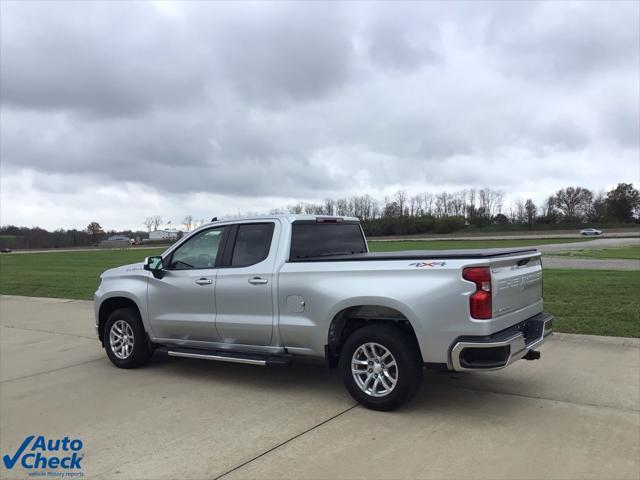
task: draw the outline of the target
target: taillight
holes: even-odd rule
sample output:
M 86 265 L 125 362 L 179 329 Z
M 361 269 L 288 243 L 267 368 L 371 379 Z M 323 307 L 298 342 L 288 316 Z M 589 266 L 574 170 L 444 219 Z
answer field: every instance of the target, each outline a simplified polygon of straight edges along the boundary
M 489 267 L 469 267 L 463 269 L 463 278 L 476 284 L 476 291 L 470 297 L 470 314 L 472 318 L 479 319 L 490 319 L 492 316 L 492 306 L 491 277 Z

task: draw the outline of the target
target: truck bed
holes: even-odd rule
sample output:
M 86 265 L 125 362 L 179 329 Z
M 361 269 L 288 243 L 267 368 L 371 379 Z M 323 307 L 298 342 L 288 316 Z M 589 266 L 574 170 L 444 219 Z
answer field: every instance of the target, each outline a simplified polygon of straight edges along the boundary
M 304 262 L 369 261 L 417 260 L 456 259 L 476 259 L 500 257 L 539 252 L 536 248 L 530 247 L 525 247 L 521 248 L 501 248 L 479 249 L 460 249 L 438 250 L 411 250 L 388 252 L 373 252 L 357 254 L 344 254 L 303 258 L 299 259 L 291 259 L 288 261 L 297 263 Z

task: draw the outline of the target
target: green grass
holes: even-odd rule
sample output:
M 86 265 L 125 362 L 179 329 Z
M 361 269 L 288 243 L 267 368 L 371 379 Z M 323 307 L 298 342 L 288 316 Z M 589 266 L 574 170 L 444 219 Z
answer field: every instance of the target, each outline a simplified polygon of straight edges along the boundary
M 581 270 L 545 269 L 544 278 L 545 310 L 556 316 L 555 329 L 561 332 L 634 337 L 640 337 L 640 271 Z M 91 299 L 96 288 L 100 273 L 115 266 L 142 261 L 144 257 L 161 253 L 163 249 L 130 249 L 22 254 L 4 254 L 0 256 L 0 294 L 81 299 Z M 379 242 L 375 245 L 391 243 L 399 249 L 418 249 L 423 247 L 412 244 L 435 243 L 439 242 Z M 472 248 L 467 245 L 476 241 L 466 241 L 457 248 Z M 492 242 L 482 242 L 484 246 L 496 246 Z M 451 242 L 447 242 L 447 247 L 451 249 Z M 436 248 L 446 248 L 441 245 Z
M 578 250 L 554 253 L 553 255 L 576 258 L 605 259 L 623 259 L 640 260 L 640 245 L 631 245 L 633 246 L 619 247 L 615 247 L 603 249 L 598 249 Z
M 378 252 L 404 250 L 428 250 L 451 249 L 499 248 L 517 247 L 550 244 L 583 242 L 592 240 L 593 239 L 573 238 L 534 238 L 530 239 L 476 240 L 436 240 L 426 241 L 422 240 L 380 241 L 368 241 L 370 250 Z
M 125 250 L 107 250 L 19 254 L 0 254 L 0 294 L 79 299 L 91 299 L 98 283 L 99 275 L 106 269 L 130 263 L 142 262 L 146 256 L 161 254 L 164 249 L 129 249 Z
M 544 269 L 544 290 L 545 310 L 555 315 L 554 328 L 559 332 L 628 337 L 640 337 L 640 271 L 581 270 L 561 269 Z

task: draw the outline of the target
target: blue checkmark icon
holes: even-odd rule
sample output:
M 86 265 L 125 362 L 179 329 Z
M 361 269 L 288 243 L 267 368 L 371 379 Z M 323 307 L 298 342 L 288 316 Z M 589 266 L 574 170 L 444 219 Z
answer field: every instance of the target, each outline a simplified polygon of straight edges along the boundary
M 34 437 L 34 434 L 25 438 L 23 442 L 12 458 L 8 455 L 3 455 L 3 461 L 7 469 L 12 469 L 20 457 L 31 441 Z

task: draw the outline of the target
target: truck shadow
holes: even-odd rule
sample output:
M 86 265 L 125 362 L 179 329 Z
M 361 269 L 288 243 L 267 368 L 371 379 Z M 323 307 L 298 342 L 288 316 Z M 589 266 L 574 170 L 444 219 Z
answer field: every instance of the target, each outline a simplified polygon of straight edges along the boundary
M 304 400 L 310 396 L 344 402 L 346 407 L 354 402 L 344 387 L 339 370 L 329 369 L 322 363 L 297 361 L 287 367 L 264 367 L 181 358 L 169 358 L 163 355 L 155 355 L 153 359 L 144 369 L 158 375 L 197 382 L 205 381 L 210 383 L 212 389 L 232 387 L 242 395 L 258 395 L 281 396 L 284 402 L 293 399 Z M 480 406 L 486 406 L 487 402 L 496 402 L 496 396 L 500 397 L 501 412 L 506 414 L 530 407 L 531 398 L 511 393 L 515 386 L 513 379 L 492 375 L 467 373 L 462 375 L 450 372 L 425 371 L 421 389 L 412 402 L 391 414 L 398 415 L 421 415 L 435 412 L 477 417 Z

